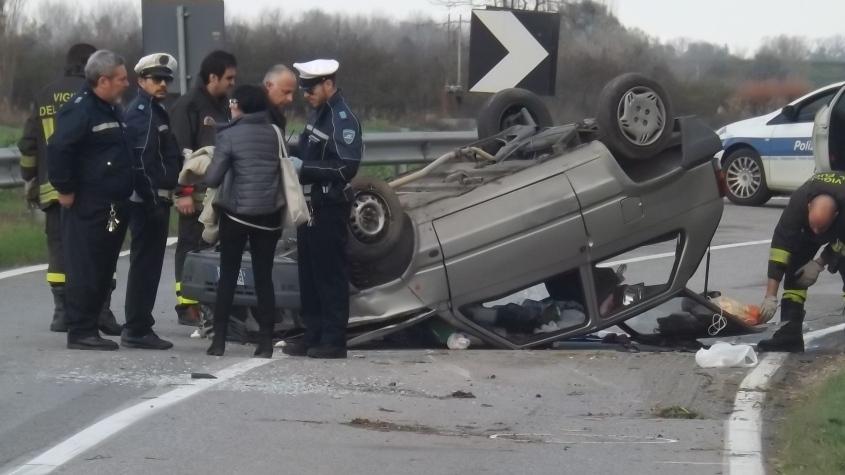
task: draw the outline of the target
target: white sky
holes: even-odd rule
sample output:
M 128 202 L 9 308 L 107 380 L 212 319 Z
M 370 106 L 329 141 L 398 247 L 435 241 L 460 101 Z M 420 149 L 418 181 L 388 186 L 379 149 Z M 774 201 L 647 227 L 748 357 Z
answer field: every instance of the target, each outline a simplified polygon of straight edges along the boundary
M 728 45 L 734 53 L 753 53 L 762 37 L 784 34 L 805 36 L 812 39 L 844 33 L 845 2 L 836 0 L 602 0 L 613 9 L 624 25 L 641 29 L 650 35 L 665 40 L 681 37 Z M 435 0 L 227 0 L 227 15 L 244 18 L 258 18 L 263 10 L 280 8 L 287 12 L 298 13 L 315 8 L 354 15 L 375 13 L 400 19 L 419 14 L 445 19 L 448 9 L 437 4 Z M 96 6 L 109 0 L 73 0 L 74 4 Z M 44 0 L 30 0 L 33 4 Z

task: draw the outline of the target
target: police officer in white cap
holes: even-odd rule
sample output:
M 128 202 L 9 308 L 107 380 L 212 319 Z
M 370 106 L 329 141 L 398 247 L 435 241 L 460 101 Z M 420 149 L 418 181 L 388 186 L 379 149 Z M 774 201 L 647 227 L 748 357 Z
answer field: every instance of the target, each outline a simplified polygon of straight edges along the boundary
M 127 107 L 126 119 L 130 144 L 136 156 L 135 187 L 131 197 L 129 228 L 131 235 L 130 266 L 125 303 L 126 323 L 121 339 L 122 346 L 151 349 L 168 349 L 173 344 L 161 339 L 152 330 L 154 319 L 152 315 L 162 270 L 170 218 L 170 210 L 173 203 L 173 191 L 177 184 L 183 160 L 170 127 L 169 117 L 161 102 L 167 98 L 169 85 L 174 79 L 178 63 L 170 54 L 156 53 L 141 58 L 134 70 L 138 76 L 139 94 Z
M 350 213 L 350 181 L 356 175 L 363 152 L 361 125 L 337 87 L 335 76 L 339 66 L 338 61 L 321 59 L 305 63 L 293 64 L 300 74 L 299 81 L 306 100 L 314 110 L 300 138 L 298 149 L 299 159 L 292 159 L 300 170 L 300 182 L 311 186 L 312 222 L 300 228 L 298 233 L 299 271 L 301 310 L 306 329 L 303 341 L 289 341 L 282 351 L 291 355 L 306 355 L 313 358 L 346 358 L 346 328 L 349 316 L 349 277 L 346 251 L 347 223 Z

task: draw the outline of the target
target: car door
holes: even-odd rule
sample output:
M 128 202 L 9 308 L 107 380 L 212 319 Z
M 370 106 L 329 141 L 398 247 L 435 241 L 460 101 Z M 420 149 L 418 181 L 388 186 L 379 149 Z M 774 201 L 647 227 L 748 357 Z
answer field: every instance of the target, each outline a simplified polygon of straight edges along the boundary
M 800 103 L 785 107 L 780 114 L 770 121 L 773 129 L 771 137 L 767 145 L 766 155 L 770 165 L 767 176 L 771 187 L 790 190 L 796 189 L 812 175 L 816 167 L 813 152 L 813 143 L 812 139 L 814 118 L 820 109 L 825 108 L 839 89 L 830 88 L 808 98 Z
M 845 170 L 845 148 L 843 144 L 845 137 L 843 126 L 845 126 L 845 102 L 842 98 L 845 94 L 845 87 L 839 89 L 830 103 L 818 111 L 815 119 L 812 133 L 814 160 L 817 171 Z

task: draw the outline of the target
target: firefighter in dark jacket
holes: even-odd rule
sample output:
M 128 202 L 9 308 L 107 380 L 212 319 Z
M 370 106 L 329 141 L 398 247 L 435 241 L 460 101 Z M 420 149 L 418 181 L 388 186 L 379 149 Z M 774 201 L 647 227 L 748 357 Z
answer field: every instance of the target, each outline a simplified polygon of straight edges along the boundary
M 119 102 L 129 83 L 123 58 L 110 51 L 99 50 L 90 57 L 85 67 L 86 86 L 57 113 L 55 131 L 48 144 L 48 178 L 58 192 L 58 200 L 62 208 L 61 226 L 63 243 L 66 250 L 64 262 L 67 277 L 66 296 L 67 347 L 71 349 L 92 350 L 116 350 L 119 346 L 114 342 L 100 337 L 97 326 L 97 316 L 111 289 L 111 283 L 128 222 L 127 205 L 134 186 L 134 159 Z
M 306 355 L 313 358 L 346 358 L 346 331 L 349 315 L 349 281 L 346 245 L 351 193 L 349 182 L 356 175 L 363 152 L 361 125 L 336 85 L 335 76 L 340 64 L 333 60 L 316 60 L 306 63 L 293 64 L 300 74 L 300 85 L 309 104 L 314 110 L 301 136 L 297 150 L 300 159 L 292 158 L 299 170 L 301 183 L 309 185 L 312 210 L 312 222 L 298 229 L 299 275 L 301 310 L 306 329 L 303 341 L 292 341 L 284 347 L 284 352 L 291 355 Z
M 182 164 L 182 158 L 172 132 L 168 115 L 161 102 L 167 98 L 168 84 L 173 81 L 177 63 L 171 55 L 164 53 L 155 53 L 142 58 L 135 67 L 139 89 L 138 96 L 127 106 L 126 119 L 130 143 L 137 155 L 134 192 L 130 198 L 129 211 L 129 230 L 131 234 L 130 266 L 125 304 L 126 322 L 123 338 L 123 344 L 145 347 L 146 342 L 137 338 L 148 334 L 155 322 L 152 315 L 163 266 L 174 190 Z M 157 348 L 166 349 L 173 345 L 162 340 L 153 342 Z
M 229 122 L 228 96 L 234 88 L 237 64 L 234 56 L 224 51 L 214 51 L 203 59 L 200 70 L 200 83 L 176 101 L 170 111 L 171 126 L 181 155 L 186 157 L 200 148 L 214 145 L 217 128 Z M 181 186 L 175 189 L 175 205 L 179 213 L 178 238 L 175 256 L 175 285 L 177 300 L 176 310 L 179 323 L 190 325 L 199 325 L 201 317 L 198 302 L 183 297 L 181 293 L 181 285 L 184 263 L 188 252 L 199 250 L 206 246 L 202 239 L 203 225 L 198 221 L 205 190 L 199 187 Z
M 802 327 L 805 313 L 804 306 L 807 296 L 807 288 L 815 283 L 820 273 L 826 266 L 830 272 L 839 272 L 845 281 L 845 266 L 840 265 L 840 259 L 845 251 L 845 222 L 839 212 L 845 205 L 845 174 L 838 172 L 816 173 L 793 194 L 774 231 L 768 264 L 768 281 L 766 293 L 761 309 L 761 317 L 767 321 L 774 316 L 778 305 L 777 294 L 782 280 L 784 289 L 780 304 L 782 325 L 772 338 L 759 341 L 758 348 L 762 351 L 779 351 L 800 352 L 804 350 Z M 816 254 L 824 245 L 827 245 L 817 259 Z

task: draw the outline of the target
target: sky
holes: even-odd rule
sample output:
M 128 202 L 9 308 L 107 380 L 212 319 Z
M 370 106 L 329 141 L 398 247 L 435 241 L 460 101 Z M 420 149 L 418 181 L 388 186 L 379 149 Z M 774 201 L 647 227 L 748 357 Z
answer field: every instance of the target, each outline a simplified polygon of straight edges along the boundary
M 649 35 L 667 41 L 678 37 L 728 45 L 732 52 L 742 55 L 752 54 L 764 37 L 782 34 L 805 36 L 811 39 L 845 33 L 842 24 L 845 17 L 845 2 L 837 0 L 602 0 L 613 10 L 624 25 L 641 29 Z M 374 13 L 399 19 L 421 15 L 444 19 L 449 11 L 436 0 L 226 0 L 227 16 L 239 18 L 256 19 L 266 10 L 280 8 L 284 11 L 299 14 L 313 8 L 353 15 Z M 75 4 L 95 6 L 109 0 L 74 0 Z M 452 13 L 468 15 L 468 8 L 455 8 Z M 134 0 L 140 7 L 140 0 Z

